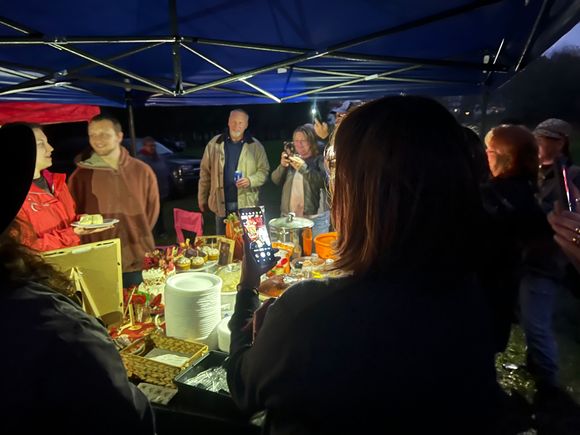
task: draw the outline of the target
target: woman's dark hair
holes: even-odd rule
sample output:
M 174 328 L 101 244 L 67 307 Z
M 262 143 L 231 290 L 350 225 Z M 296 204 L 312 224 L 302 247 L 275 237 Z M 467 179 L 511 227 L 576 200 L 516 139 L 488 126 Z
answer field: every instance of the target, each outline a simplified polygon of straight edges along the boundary
M 26 223 L 15 220 L 5 231 L 0 234 L 0 281 L 7 287 L 6 290 L 15 289 L 31 282 L 45 285 L 55 291 L 68 297 L 73 298 L 75 292 L 71 282 L 66 276 L 44 261 L 40 255 L 19 243 L 21 231 L 26 231 Z
M 332 213 L 338 234 L 336 267 L 359 274 L 391 267 L 423 267 L 445 273 L 471 263 L 472 258 L 469 252 L 477 250 L 477 229 L 482 209 L 477 184 L 473 174 L 462 128 L 445 108 L 434 100 L 415 96 L 395 96 L 384 98 L 365 104 L 348 115 L 338 128 L 334 142 L 336 157 L 336 175 Z
M 524 126 L 520 125 L 501 125 L 490 130 L 486 135 L 485 142 L 488 147 L 493 146 L 496 152 L 498 168 L 501 173 L 495 177 L 501 178 L 517 176 L 525 177 L 536 179 L 537 177 L 539 164 L 538 153 L 538 147 L 533 133 Z

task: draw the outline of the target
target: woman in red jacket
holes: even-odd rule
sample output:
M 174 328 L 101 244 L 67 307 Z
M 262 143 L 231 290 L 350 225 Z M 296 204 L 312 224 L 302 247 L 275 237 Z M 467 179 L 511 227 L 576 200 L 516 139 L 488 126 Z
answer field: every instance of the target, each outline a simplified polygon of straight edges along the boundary
M 22 224 L 22 244 L 40 252 L 80 245 L 80 235 L 84 235 L 105 230 L 111 227 L 88 230 L 71 226 L 71 222 L 77 221 L 76 206 L 66 184 L 66 174 L 52 173 L 47 170 L 52 164 L 52 155 L 53 148 L 39 125 L 29 125 L 33 130 L 37 147 L 36 162 L 33 181 L 25 201 L 18 213 L 17 218 Z

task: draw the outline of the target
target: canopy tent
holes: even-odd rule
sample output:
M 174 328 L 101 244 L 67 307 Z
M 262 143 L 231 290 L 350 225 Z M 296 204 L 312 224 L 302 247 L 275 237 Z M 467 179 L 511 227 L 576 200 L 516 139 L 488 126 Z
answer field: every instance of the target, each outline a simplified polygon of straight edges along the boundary
M 394 93 L 418 93 L 434 95 L 458 95 L 478 92 L 483 87 L 495 88 L 541 54 L 580 19 L 580 0 L 336 0 L 332 1 L 288 0 L 197 0 L 193 2 L 182 0 L 127 0 L 120 2 L 105 0 L 97 2 L 21 0 L 0 7 L 0 100 L 39 101 L 123 106 L 129 103 L 143 105 L 215 105 L 305 101 L 309 99 L 366 99 Z
M 0 102 L 0 126 L 12 122 L 25 122 L 39 124 L 51 124 L 65 122 L 76 122 L 87 121 L 100 113 L 100 108 L 96 106 L 69 104 L 63 104 L 32 102 Z

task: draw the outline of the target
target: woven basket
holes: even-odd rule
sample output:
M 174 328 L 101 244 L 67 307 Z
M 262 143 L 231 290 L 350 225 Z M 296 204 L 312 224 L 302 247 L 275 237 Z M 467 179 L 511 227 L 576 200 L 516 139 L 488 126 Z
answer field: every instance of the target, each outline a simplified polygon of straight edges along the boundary
M 208 346 L 202 343 L 192 342 L 165 336 L 158 330 L 136 341 L 121 351 L 120 354 L 126 369 L 129 377 L 135 377 L 146 382 L 162 386 L 173 387 L 173 380 L 180 372 L 188 367 L 196 360 L 208 352 Z M 146 358 L 140 355 L 145 355 L 155 348 L 179 352 L 192 356 L 179 367 L 173 366 Z

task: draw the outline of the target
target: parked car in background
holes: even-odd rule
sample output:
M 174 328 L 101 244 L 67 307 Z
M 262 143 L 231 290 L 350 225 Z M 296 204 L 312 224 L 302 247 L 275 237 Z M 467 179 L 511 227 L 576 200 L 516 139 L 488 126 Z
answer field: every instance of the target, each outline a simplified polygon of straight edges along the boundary
M 199 179 L 200 167 L 201 159 L 192 158 L 181 153 L 176 153 L 161 143 L 156 141 L 156 147 L 157 153 L 165 158 L 170 170 L 171 178 L 171 195 L 175 196 L 179 196 L 192 191 L 197 188 L 197 183 Z M 65 173 L 69 175 L 73 172 L 76 166 L 74 161 L 75 157 L 90 147 L 87 137 L 70 137 L 62 140 L 50 141 L 54 148 L 53 155 L 53 165 L 51 170 L 55 172 Z M 143 143 L 142 138 L 136 138 L 136 151 L 139 152 Z M 130 139 L 124 139 L 122 144 L 130 150 Z
M 201 159 L 196 159 L 174 152 L 166 146 L 155 140 L 156 150 L 157 154 L 164 157 L 170 170 L 172 185 L 172 190 L 174 193 L 181 194 L 188 192 L 195 188 L 199 179 Z M 139 153 L 143 145 L 143 138 L 136 138 L 136 152 Z M 130 150 L 130 138 L 125 138 L 121 143 Z

